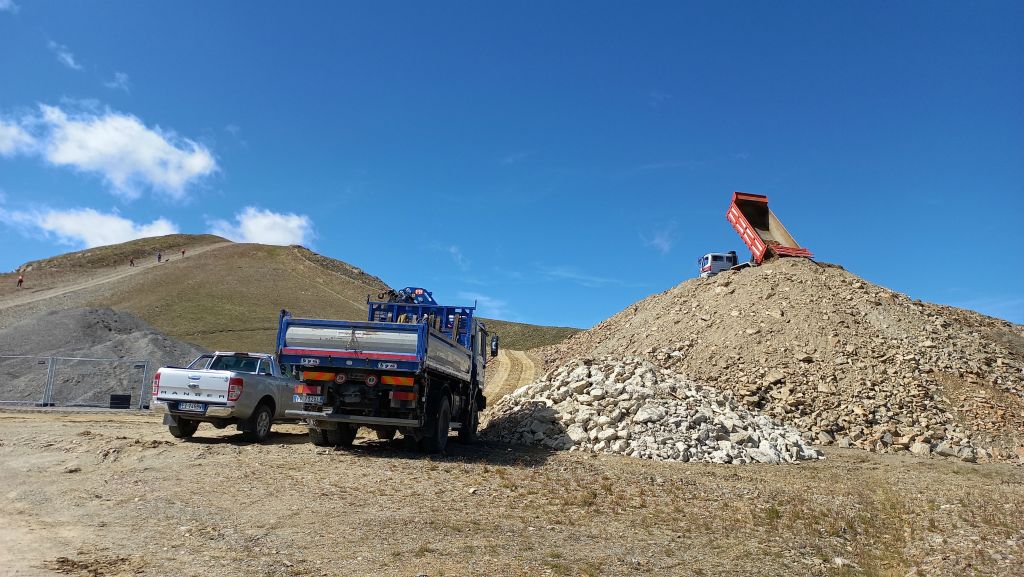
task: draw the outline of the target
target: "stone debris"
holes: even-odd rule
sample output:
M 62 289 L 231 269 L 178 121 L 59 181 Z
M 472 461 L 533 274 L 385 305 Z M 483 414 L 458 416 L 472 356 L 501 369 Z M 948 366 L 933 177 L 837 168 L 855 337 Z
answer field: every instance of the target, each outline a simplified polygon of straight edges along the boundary
M 807 442 L 887 453 L 898 452 L 963 459 L 1020 461 L 1024 451 L 1024 327 L 967 310 L 921 302 L 866 281 L 834 265 L 823 265 L 803 259 L 782 259 L 744 270 L 724 272 L 708 279 L 692 279 L 643 300 L 564 343 L 539 350 L 547 368 L 561 366 L 574 359 L 596 358 L 607 354 L 642 356 L 659 367 L 732 394 L 741 404 L 800 430 Z
M 695 384 L 640 358 L 617 359 L 607 357 L 595 363 L 571 362 L 549 373 L 545 378 L 517 390 L 498 401 L 489 412 L 489 421 L 482 433 L 485 438 L 517 444 L 534 444 L 556 449 L 619 454 L 648 459 L 690 462 L 728 463 L 789 463 L 822 458 L 822 454 L 803 440 L 797 430 L 745 408 L 729 394 Z

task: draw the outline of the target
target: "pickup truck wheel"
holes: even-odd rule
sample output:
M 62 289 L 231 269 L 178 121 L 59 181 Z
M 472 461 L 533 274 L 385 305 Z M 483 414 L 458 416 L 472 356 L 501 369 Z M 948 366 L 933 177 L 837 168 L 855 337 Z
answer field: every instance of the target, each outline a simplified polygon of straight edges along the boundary
M 265 403 L 261 403 L 250 417 L 249 427 L 244 433 L 245 439 L 255 443 L 261 443 L 268 437 L 271 431 L 273 418 L 273 412 L 270 406 Z
M 194 435 L 198 428 L 200 422 L 191 420 L 179 418 L 174 418 L 173 423 L 168 426 L 170 434 L 174 437 L 180 439 L 185 439 L 190 438 Z
M 332 445 L 346 447 L 351 447 L 358 432 L 358 428 L 354 426 L 340 424 L 336 430 L 327 430 L 328 438 Z
M 450 427 L 451 410 L 450 403 L 447 394 L 444 394 L 438 410 L 433 419 L 428 422 L 427 430 L 424 431 L 423 446 L 426 451 L 433 453 L 444 451 L 447 445 Z
M 469 406 L 468 413 L 461 423 L 461 426 L 458 431 L 458 438 L 461 443 L 473 443 L 477 438 L 477 432 L 479 425 L 479 413 L 475 399 Z

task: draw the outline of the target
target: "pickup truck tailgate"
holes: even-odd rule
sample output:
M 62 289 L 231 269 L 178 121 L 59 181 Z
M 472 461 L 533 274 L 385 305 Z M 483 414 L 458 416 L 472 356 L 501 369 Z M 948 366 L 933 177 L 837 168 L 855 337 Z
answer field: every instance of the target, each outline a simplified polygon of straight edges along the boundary
M 187 401 L 222 404 L 227 402 L 228 386 L 228 379 L 232 373 L 228 371 L 211 371 L 207 370 L 193 371 L 185 369 L 174 369 L 162 368 L 160 373 L 159 393 L 156 400 L 163 401 Z

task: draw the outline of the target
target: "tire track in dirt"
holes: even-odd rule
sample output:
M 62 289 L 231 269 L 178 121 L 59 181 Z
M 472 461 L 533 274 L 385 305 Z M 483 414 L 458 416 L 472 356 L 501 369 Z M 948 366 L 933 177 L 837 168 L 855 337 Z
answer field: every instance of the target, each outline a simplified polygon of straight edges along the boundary
M 534 381 L 537 373 L 537 365 L 524 351 L 508 350 L 501 350 L 495 360 L 496 365 L 492 370 L 496 371 L 493 377 L 487 381 L 485 392 L 488 397 L 488 404 L 490 405 L 502 397 L 525 385 Z

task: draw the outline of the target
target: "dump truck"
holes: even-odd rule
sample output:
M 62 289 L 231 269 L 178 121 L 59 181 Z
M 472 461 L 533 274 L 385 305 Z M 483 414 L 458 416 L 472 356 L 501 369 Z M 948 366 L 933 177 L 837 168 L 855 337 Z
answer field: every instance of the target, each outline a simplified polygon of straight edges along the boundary
M 313 445 L 351 446 L 360 426 L 374 430 L 378 439 L 392 439 L 399 431 L 429 452 L 444 451 L 453 428 L 463 442 L 475 440 L 481 411 L 487 406 L 483 390 L 486 363 L 497 353 L 498 342 L 496 337 L 489 342 L 486 326 L 475 317 L 475 306 L 444 306 L 437 303 L 430 292 L 417 286 L 380 294 L 376 302 L 367 297 L 367 322 L 296 318 L 286 311 L 281 311 L 277 340 L 277 359 L 299 379 L 294 398 L 303 407 L 286 413 L 306 423 Z
M 753 261 L 758 265 L 771 256 L 786 257 L 797 257 L 812 258 L 812 254 L 808 249 L 801 247 L 769 207 L 767 196 L 740 192 L 734 192 L 730 206 L 727 212 L 727 218 L 752 253 Z

